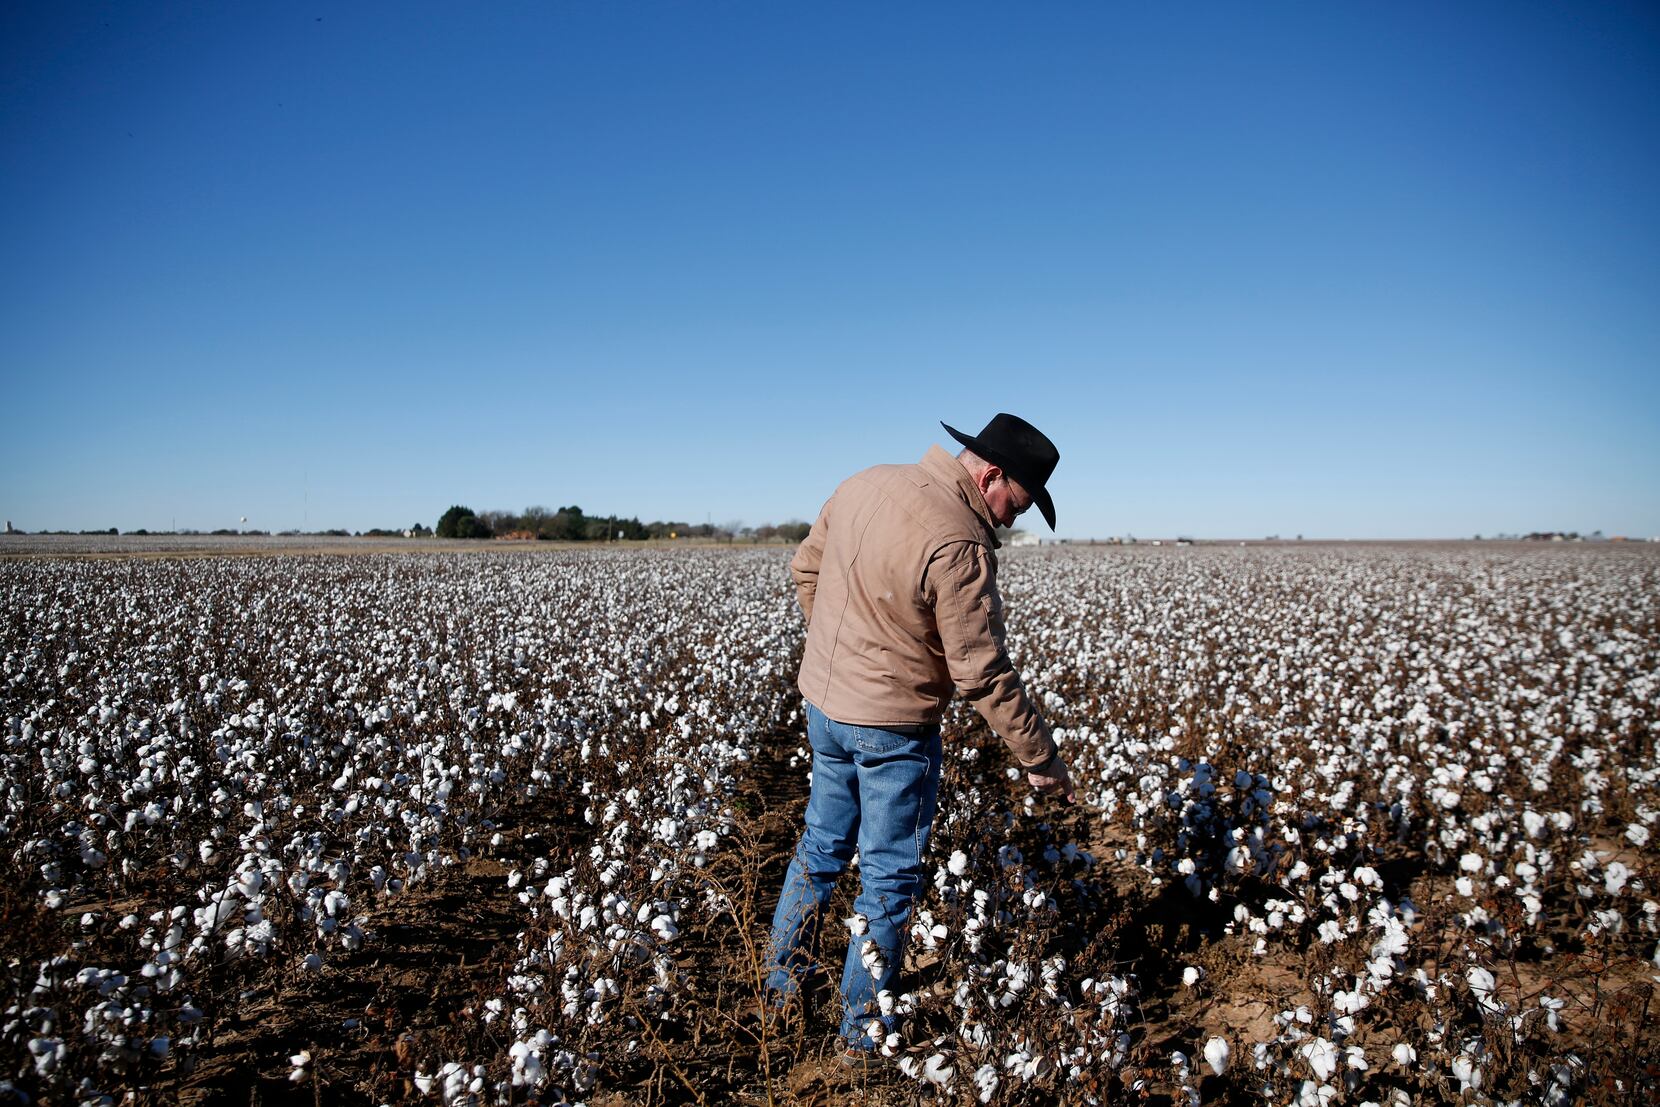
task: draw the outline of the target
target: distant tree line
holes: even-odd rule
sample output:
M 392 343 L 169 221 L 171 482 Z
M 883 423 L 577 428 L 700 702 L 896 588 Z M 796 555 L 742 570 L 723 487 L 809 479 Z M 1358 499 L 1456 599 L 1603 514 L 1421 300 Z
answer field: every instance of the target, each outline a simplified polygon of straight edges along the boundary
M 452 505 L 440 518 L 434 531 L 439 538 L 512 538 L 530 540 L 593 541 L 693 538 L 720 541 L 770 542 L 775 541 L 797 543 L 806 537 L 810 525 L 798 521 L 749 527 L 737 522 L 719 525 L 664 521 L 643 523 L 636 517 L 588 515 L 578 505 L 562 506 L 555 510 L 539 506 L 527 507 L 523 512 L 495 511 L 476 512 L 463 505 Z
M 578 541 L 673 539 L 700 539 L 705 541 L 759 543 L 778 542 L 794 544 L 804 540 L 811 526 L 795 519 L 778 525 L 769 523 L 754 527 L 735 521 L 720 524 L 665 521 L 643 523 L 636 517 L 588 515 L 576 504 L 552 510 L 534 505 L 517 514 L 507 511 L 475 511 L 463 505 L 454 505 L 444 512 L 434 529 L 418 522 L 405 529 L 372 528 L 356 532 L 341 528 L 307 531 L 291 529 L 274 532 L 280 536 L 387 537 L 431 537 L 485 539 L 491 538 Z M 219 528 L 206 532 L 191 528 L 156 530 L 139 528 L 126 533 L 136 536 L 269 536 L 272 532 L 260 529 Z M 42 529 L 39 534 L 119 535 L 118 528 L 75 531 Z M 30 532 L 14 529 L 10 533 L 22 535 Z

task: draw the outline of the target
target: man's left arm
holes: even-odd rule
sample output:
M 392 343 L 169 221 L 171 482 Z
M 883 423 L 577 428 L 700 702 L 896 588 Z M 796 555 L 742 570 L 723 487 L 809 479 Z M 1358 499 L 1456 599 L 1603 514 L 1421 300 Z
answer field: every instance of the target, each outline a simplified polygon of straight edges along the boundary
M 959 541 L 941 549 L 929 565 L 926 581 L 952 681 L 1027 771 L 1052 767 L 1058 752 L 1048 724 L 1031 700 L 1006 651 L 1001 605 L 989 553 L 976 543 Z

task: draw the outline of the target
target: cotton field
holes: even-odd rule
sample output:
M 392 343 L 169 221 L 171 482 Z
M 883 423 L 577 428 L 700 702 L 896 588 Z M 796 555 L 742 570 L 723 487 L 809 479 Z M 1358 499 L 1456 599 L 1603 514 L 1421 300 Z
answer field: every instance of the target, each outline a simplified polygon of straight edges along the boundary
M 4 1018 L 5 1094 L 40 1102 L 661 1103 L 1087 1103 L 1237 1099 L 1278 1103 L 1631 1102 L 1660 1096 L 1653 989 L 1659 977 L 1660 553 L 1651 547 L 1467 544 L 1046 548 L 1002 553 L 1010 651 L 1055 727 L 1080 789 L 1075 808 L 1028 792 L 993 736 L 960 704 L 949 718 L 932 887 L 914 914 L 904 993 L 882 998 L 905 1017 L 881 1072 L 846 1076 L 832 1060 L 835 988 L 810 996 L 808 1024 L 773 1029 L 753 1021 L 760 947 L 807 792 L 808 752 L 792 675 L 803 637 L 783 549 L 560 550 L 114 559 L 29 558 L 0 561 Z M 828 924 L 820 959 L 839 964 L 850 927 Z

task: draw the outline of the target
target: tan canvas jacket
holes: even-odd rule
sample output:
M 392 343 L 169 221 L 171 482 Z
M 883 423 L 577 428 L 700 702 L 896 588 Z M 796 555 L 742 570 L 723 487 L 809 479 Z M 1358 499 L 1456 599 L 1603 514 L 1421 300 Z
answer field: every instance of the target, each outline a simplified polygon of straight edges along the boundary
M 997 587 L 994 524 L 982 494 L 958 460 L 936 445 L 917 464 L 873 466 L 845 480 L 830 498 L 790 564 L 809 631 L 798 683 L 801 693 L 831 719 L 854 725 L 886 726 L 939 723 L 955 687 L 967 698 L 1025 768 L 1044 767 L 1056 753 L 1049 726 L 1031 701 L 1007 654 L 1001 601 Z

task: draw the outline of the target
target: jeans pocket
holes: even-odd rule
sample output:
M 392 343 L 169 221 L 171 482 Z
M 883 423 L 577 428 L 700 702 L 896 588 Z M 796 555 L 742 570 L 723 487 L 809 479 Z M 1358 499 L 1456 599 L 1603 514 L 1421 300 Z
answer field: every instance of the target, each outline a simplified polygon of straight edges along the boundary
M 860 752 L 871 754 L 884 754 L 894 752 L 918 741 L 918 736 L 914 734 L 872 727 L 852 727 L 854 744 Z

